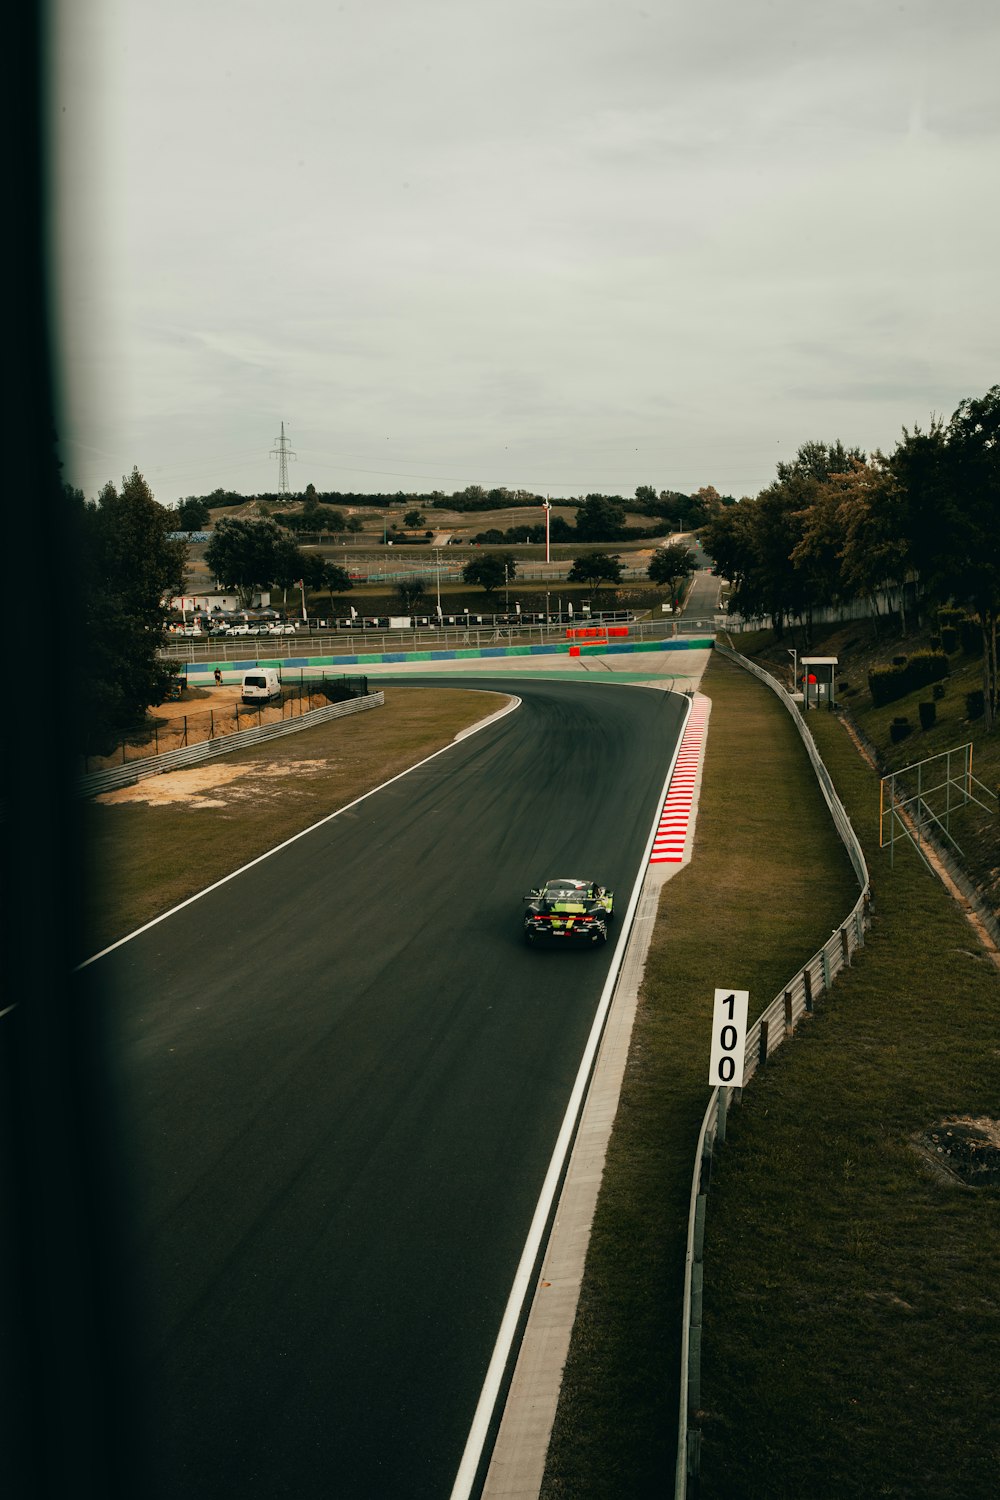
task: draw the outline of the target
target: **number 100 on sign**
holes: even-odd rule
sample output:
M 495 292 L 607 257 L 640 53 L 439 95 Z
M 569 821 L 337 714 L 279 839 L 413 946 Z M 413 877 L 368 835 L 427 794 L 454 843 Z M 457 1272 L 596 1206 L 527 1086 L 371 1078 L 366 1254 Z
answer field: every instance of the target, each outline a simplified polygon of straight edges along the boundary
M 716 989 L 714 993 L 713 1029 L 709 1080 L 711 1085 L 742 1087 L 749 997 L 749 991 L 723 989 Z

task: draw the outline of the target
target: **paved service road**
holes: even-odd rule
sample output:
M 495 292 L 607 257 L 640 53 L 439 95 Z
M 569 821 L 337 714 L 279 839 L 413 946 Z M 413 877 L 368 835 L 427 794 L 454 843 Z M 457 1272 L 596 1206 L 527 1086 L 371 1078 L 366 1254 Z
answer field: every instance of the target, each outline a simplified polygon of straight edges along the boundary
M 151 1472 L 142 1491 L 174 1500 L 221 1496 L 438 1500 L 449 1495 L 532 1213 L 613 950 L 535 953 L 521 945 L 521 895 L 534 882 L 555 874 L 594 875 L 627 897 L 635 878 L 677 732 L 683 699 L 647 688 L 519 679 L 512 685 L 524 706 L 105 956 L 85 972 L 102 985 L 118 1039 L 125 1125 L 141 1185 L 136 1230 L 145 1304 Z M 447 684 L 503 688 L 506 681 L 479 676 Z

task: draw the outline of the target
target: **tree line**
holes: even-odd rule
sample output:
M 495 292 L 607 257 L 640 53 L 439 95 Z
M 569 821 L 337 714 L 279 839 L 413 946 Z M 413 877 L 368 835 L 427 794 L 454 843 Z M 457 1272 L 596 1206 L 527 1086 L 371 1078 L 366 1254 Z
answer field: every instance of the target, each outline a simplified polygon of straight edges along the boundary
M 259 501 L 273 506 L 302 505 L 296 512 L 272 510 L 272 518 L 288 529 L 310 531 L 361 531 L 364 523 L 356 516 L 346 516 L 344 508 L 385 510 L 391 508 L 420 512 L 436 508 L 466 513 L 542 505 L 547 498 L 525 489 L 489 488 L 474 484 L 448 495 L 436 490 L 429 493 L 359 494 L 347 492 L 319 492 L 311 482 L 298 494 L 268 493 L 250 496 L 219 489 L 206 496 L 187 496 L 177 506 L 177 530 L 198 531 L 209 525 L 210 511 Z M 576 507 L 585 515 L 584 528 L 597 516 L 603 516 L 602 535 L 589 538 L 595 540 L 625 540 L 625 511 L 642 514 L 667 524 L 650 534 L 660 535 L 665 530 L 689 530 L 703 525 L 722 509 L 735 503 L 733 496 L 721 496 L 713 486 L 704 486 L 692 495 L 640 484 L 632 497 L 599 493 L 550 499 L 552 505 Z M 573 530 L 562 517 L 552 519 L 552 527 L 561 526 L 573 536 Z M 574 539 L 584 539 L 579 528 Z
M 983 646 L 983 683 L 987 731 L 995 726 L 998 710 L 997 620 L 1000 613 L 1000 386 L 993 386 L 983 397 L 963 400 L 948 421 L 935 417 L 926 430 L 906 428 L 892 453 L 866 453 L 840 443 L 805 442 L 792 462 L 778 464 L 775 480 L 754 497 L 720 511 L 701 532 L 718 574 L 732 583 L 731 608 L 745 616 L 769 619 L 779 638 L 790 620 L 802 621 L 809 632 L 814 609 L 860 598 L 868 599 L 877 630 L 881 599 L 906 633 L 906 588 L 914 585 L 925 602 L 961 606 L 978 622 Z
M 78 564 L 82 610 L 80 656 L 82 718 L 79 748 L 98 754 L 142 723 L 147 707 L 164 701 L 177 665 L 158 656 L 169 612 L 168 599 L 184 592 L 188 547 L 176 534 L 176 512 L 158 503 L 138 468 L 117 485 L 109 481 L 92 502 L 79 490 L 64 484 L 62 494 Z M 205 554 L 206 563 L 223 586 L 234 591 L 245 608 L 258 589 L 276 586 L 287 592 L 301 583 L 312 592 L 328 590 L 333 613 L 335 595 L 350 592 L 353 583 L 346 570 L 314 553 L 303 552 L 273 519 L 222 518 L 215 526 Z M 515 560 L 484 553 L 467 564 L 464 581 L 480 585 L 488 595 L 516 576 Z M 621 580 L 620 562 L 607 554 L 597 553 L 575 560 L 568 576 L 597 586 Z M 664 548 L 653 558 L 659 583 L 689 555 L 684 548 Z M 423 516 L 413 512 L 406 520 L 418 523 Z

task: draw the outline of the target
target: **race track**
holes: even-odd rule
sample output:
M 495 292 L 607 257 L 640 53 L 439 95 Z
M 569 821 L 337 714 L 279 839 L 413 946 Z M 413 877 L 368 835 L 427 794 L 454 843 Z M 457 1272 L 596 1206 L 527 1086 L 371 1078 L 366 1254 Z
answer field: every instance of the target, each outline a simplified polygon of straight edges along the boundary
M 645 687 L 477 676 L 447 684 L 516 691 L 522 707 L 114 950 L 90 967 L 112 1016 L 137 1193 L 135 1252 L 143 1293 L 150 1468 L 145 1492 L 174 1500 L 293 1496 L 298 1500 L 441 1500 L 449 1494 L 525 1236 L 613 950 L 529 952 L 520 941 L 521 894 L 552 874 L 593 876 L 618 891 L 623 909 L 639 869 L 681 720 L 683 698 Z

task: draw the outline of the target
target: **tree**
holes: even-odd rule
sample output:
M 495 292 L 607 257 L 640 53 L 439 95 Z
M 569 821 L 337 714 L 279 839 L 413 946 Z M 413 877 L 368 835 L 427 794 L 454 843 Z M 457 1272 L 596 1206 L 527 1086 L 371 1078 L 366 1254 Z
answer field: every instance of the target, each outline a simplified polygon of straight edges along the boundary
M 224 587 L 236 590 L 242 608 L 248 607 L 255 592 L 269 587 L 275 579 L 278 562 L 278 549 L 282 540 L 278 526 L 272 520 L 254 521 L 224 516 L 216 525 L 212 539 L 206 548 L 205 561 L 215 577 Z
M 832 476 L 824 490 L 834 494 L 841 533 L 840 563 L 843 588 L 848 597 L 860 595 L 868 599 L 876 634 L 878 630 L 878 595 L 883 592 L 895 601 L 899 612 L 901 632 L 905 633 L 906 625 L 904 584 L 912 568 L 911 550 L 906 537 L 902 505 L 902 487 L 883 455 L 877 453 L 866 463 L 853 459 L 849 473 Z
M 778 481 L 783 482 L 796 475 L 810 478 L 823 483 L 832 475 L 849 471 L 852 460 L 865 461 L 866 454 L 859 448 L 846 448 L 839 439 L 830 444 L 819 441 L 809 441 L 800 446 L 794 459 L 789 462 L 779 462 L 776 469 Z
M 936 420 L 927 433 L 904 431 L 904 439 L 888 462 L 905 489 L 903 507 L 914 563 L 931 595 L 943 602 L 952 599 L 971 608 L 978 617 L 983 639 L 983 688 L 986 732 L 994 730 L 1000 706 L 997 635 L 1000 612 L 1000 386 L 994 386 L 981 398 L 963 400 L 946 426 Z
M 952 530 L 947 542 L 956 576 L 952 596 L 970 603 L 979 617 L 983 642 L 983 682 L 986 731 L 994 730 L 1000 710 L 1000 672 L 998 668 L 998 618 L 1000 614 L 1000 385 L 992 387 L 981 399 L 965 399 L 954 412 L 947 430 L 947 470 L 953 501 L 951 512 Z
M 641 508 L 648 506 L 657 502 L 657 493 L 654 487 L 649 485 L 638 485 L 635 491 L 635 497 L 636 501 Z
M 177 522 L 176 529 L 180 531 L 197 531 L 205 529 L 209 523 L 210 513 L 207 501 L 196 497 L 188 497 L 179 504 L 177 511 Z
M 613 541 L 619 539 L 625 526 L 625 515 L 624 506 L 620 498 L 595 494 L 587 495 L 583 505 L 577 510 L 575 536 L 576 541 Z
M 648 568 L 648 576 L 651 582 L 660 585 L 666 585 L 672 599 L 676 598 L 678 586 L 695 570 L 696 561 L 694 551 L 680 543 L 676 543 L 660 548 L 654 552 Z
M 481 586 L 488 598 L 499 588 L 516 577 L 517 563 L 511 554 L 486 553 L 471 560 L 463 567 L 462 576 L 464 583 Z
M 326 563 L 321 553 L 313 551 L 302 552 L 302 561 L 303 565 L 301 576 L 306 586 L 310 591 L 323 589 L 326 583 Z
M 296 585 L 304 576 L 304 554 L 290 539 L 281 537 L 276 545 L 273 575 L 273 582 L 283 589 L 283 604 L 287 605 L 288 590 Z
M 622 567 L 618 556 L 600 552 L 596 552 L 582 555 L 574 559 L 567 575 L 567 581 L 589 584 L 598 592 L 603 582 L 618 585 L 622 579 Z
M 714 571 L 733 584 L 730 607 L 750 618 L 768 616 L 778 638 L 782 637 L 787 617 L 801 616 L 804 606 L 804 580 L 791 561 L 791 553 L 801 535 L 800 516 L 807 502 L 800 477 L 785 484 L 777 481 L 756 497 L 719 512 L 703 531 L 703 545 L 715 563 Z
M 415 529 L 419 528 L 424 524 L 425 516 L 419 509 L 414 508 L 407 511 L 404 516 L 404 523 L 408 528 Z
M 83 605 L 81 668 L 83 687 L 79 700 L 83 710 L 82 743 L 88 752 L 107 747 L 143 719 L 147 707 L 162 701 L 175 668 L 158 657 L 167 612 L 163 596 L 183 592 L 186 543 L 168 538 L 175 527 L 175 513 L 157 502 L 136 467 L 122 482 L 120 494 L 111 481 L 104 486 L 96 503 L 83 504 L 80 492 L 64 492 L 76 522 Z
M 334 593 L 348 593 L 353 587 L 353 583 L 348 573 L 343 567 L 328 561 L 323 564 L 322 582 L 324 587 L 329 591 L 331 614 L 334 610 Z
M 395 587 L 395 592 L 400 601 L 402 609 L 408 613 L 415 611 L 418 605 L 424 598 L 427 592 L 427 586 L 425 580 L 419 577 L 412 577 L 398 582 Z
M 344 529 L 348 532 L 355 534 L 363 531 L 364 525 L 360 517 L 352 515 L 347 518 Z

